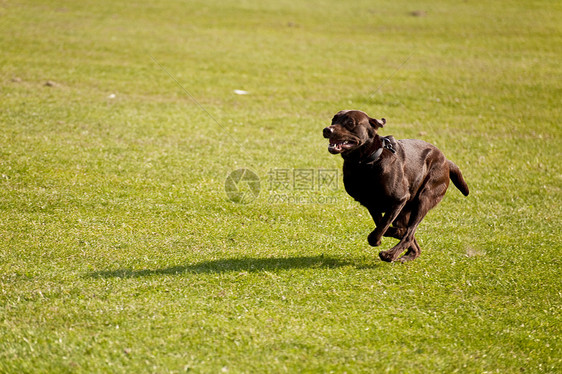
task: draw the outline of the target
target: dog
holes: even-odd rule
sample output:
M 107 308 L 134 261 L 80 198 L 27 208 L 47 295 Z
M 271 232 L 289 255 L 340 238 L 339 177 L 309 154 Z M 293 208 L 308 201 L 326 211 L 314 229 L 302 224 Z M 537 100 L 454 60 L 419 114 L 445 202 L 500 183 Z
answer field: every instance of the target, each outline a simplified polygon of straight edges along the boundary
M 391 249 L 379 253 L 380 259 L 387 262 L 399 261 L 404 262 L 416 259 L 422 253 L 415 236 L 415 231 L 427 212 L 438 204 L 444 196 L 451 180 L 464 196 L 468 196 L 469 189 L 458 166 L 446 158 L 438 148 L 422 140 L 411 139 L 395 140 L 393 136 L 382 137 L 376 132 L 386 124 L 386 120 L 371 118 L 365 112 L 357 110 L 344 110 L 337 113 L 333 118 L 330 126 L 323 129 L 323 137 L 329 139 L 328 151 L 333 154 L 340 154 L 344 160 L 343 167 L 343 178 L 345 189 L 350 196 L 367 208 L 373 219 L 376 227 L 368 236 L 368 243 L 372 246 L 379 246 L 383 236 L 399 239 L 399 243 Z

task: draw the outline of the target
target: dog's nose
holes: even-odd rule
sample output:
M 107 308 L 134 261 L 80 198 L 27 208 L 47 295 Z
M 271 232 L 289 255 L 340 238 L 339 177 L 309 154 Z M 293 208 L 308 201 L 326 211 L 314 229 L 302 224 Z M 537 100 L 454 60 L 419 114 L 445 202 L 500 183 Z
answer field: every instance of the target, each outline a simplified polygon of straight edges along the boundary
M 323 129 L 323 137 L 326 138 L 330 138 L 333 133 L 333 129 L 329 127 L 327 127 Z

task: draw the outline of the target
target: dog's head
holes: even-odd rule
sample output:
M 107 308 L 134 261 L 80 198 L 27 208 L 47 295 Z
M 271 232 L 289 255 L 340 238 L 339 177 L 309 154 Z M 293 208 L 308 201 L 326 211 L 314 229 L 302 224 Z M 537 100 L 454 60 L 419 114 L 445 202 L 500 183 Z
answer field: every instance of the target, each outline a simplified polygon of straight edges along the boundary
M 383 126 L 387 121 L 383 118 L 380 120 L 369 117 L 366 113 L 358 110 L 344 110 L 339 112 L 333 117 L 331 125 L 323 129 L 323 137 L 329 139 L 329 145 L 328 149 L 330 153 L 335 154 L 341 153 L 345 155 L 361 148 L 376 136 L 376 131 Z

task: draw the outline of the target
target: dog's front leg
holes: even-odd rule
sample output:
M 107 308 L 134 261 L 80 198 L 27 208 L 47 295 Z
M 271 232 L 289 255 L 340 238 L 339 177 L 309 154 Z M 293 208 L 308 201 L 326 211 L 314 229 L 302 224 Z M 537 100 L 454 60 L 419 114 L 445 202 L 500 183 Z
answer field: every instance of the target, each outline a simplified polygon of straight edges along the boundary
M 367 207 L 369 212 L 371 215 L 375 224 L 375 226 L 379 226 L 383 216 L 382 217 L 382 212 L 378 209 L 370 207 Z
M 382 216 L 380 212 L 376 211 L 377 215 L 374 215 L 370 208 L 369 210 L 376 224 L 376 228 L 370 233 L 368 237 L 368 241 L 371 246 L 379 246 L 381 242 L 383 236 L 401 212 L 407 201 L 405 198 L 401 200 L 387 212 Z
M 377 243 L 377 240 L 376 242 L 374 237 L 376 230 L 377 227 L 381 226 L 381 222 L 383 218 L 382 212 L 377 209 L 373 208 L 368 208 L 369 212 L 371 215 L 375 224 L 376 229 L 372 231 L 368 237 L 368 241 L 371 246 L 379 246 L 381 243 L 380 237 Z

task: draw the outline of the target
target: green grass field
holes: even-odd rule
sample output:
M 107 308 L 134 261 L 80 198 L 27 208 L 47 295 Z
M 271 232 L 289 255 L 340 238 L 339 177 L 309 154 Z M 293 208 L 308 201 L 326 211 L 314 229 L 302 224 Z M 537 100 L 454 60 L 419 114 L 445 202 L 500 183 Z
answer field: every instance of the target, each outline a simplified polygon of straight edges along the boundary
M 562 3 L 555 1 L 357 1 L 350 4 L 336 1 L 96 1 L 0 0 L 0 373 L 114 372 L 119 373 L 284 373 L 380 373 L 562 373 L 562 167 L 562 68 Z M 396 241 L 386 238 L 380 248 L 368 247 L 367 236 L 373 227 L 369 213 L 345 193 L 341 179 L 341 157 L 330 155 L 321 132 L 338 110 L 354 108 L 388 120 L 382 135 L 429 140 L 460 166 L 472 192 L 466 199 L 452 185 L 443 202 L 428 214 L 417 232 L 423 255 L 409 264 L 387 264 L 378 260 L 378 250 L 391 248 Z M 246 204 L 229 201 L 224 188 L 229 173 L 246 167 L 260 178 L 260 196 L 250 200 L 253 184 L 239 183 Z

